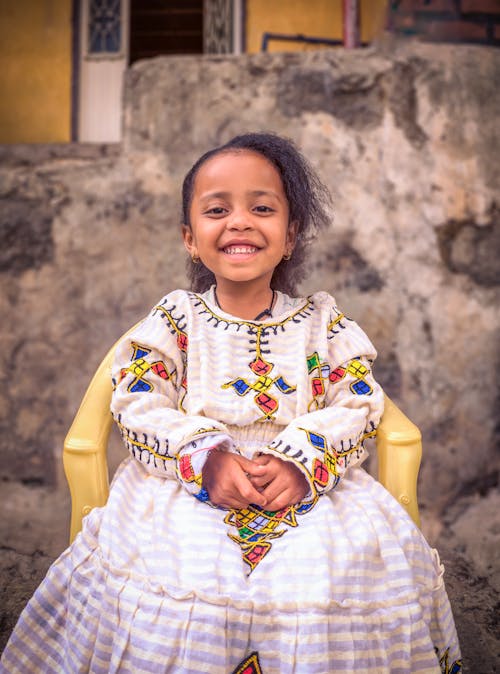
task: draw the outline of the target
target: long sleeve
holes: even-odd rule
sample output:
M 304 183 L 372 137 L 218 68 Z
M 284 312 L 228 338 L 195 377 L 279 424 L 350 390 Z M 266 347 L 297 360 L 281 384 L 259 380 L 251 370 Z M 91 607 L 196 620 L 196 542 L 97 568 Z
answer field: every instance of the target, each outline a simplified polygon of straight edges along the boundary
M 283 429 L 263 451 L 277 454 L 284 460 L 292 461 L 303 472 L 309 483 L 312 495 L 318 495 L 334 488 L 350 464 L 360 463 L 365 454 L 362 441 L 374 435 L 383 410 L 383 391 L 373 378 L 371 368 L 376 352 L 370 341 L 357 324 L 347 319 L 333 305 L 328 328 L 326 358 L 316 350 L 308 356 L 308 372 L 312 395 L 310 411 L 297 417 Z
M 202 460 L 211 447 L 220 445 L 227 450 L 233 450 L 233 444 L 223 423 L 200 414 L 187 414 L 183 407 L 183 402 L 187 389 L 186 365 L 188 344 L 188 337 L 181 323 L 173 321 L 170 316 L 164 313 L 161 302 L 143 322 L 118 345 L 112 370 L 112 376 L 114 388 L 111 405 L 111 410 L 129 452 L 151 473 L 158 476 L 179 479 L 195 496 L 200 491 Z M 191 453 L 197 457 L 193 464 L 191 460 Z

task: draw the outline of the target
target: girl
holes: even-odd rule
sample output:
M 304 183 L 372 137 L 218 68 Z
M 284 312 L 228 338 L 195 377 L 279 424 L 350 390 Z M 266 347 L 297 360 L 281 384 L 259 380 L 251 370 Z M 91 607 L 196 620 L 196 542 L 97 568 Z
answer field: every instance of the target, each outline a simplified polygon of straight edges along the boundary
M 294 296 L 311 232 L 327 224 L 326 191 L 291 142 L 269 134 L 247 134 L 203 155 L 188 173 L 183 184 L 183 240 L 191 258 L 192 292 L 177 290 L 163 298 L 133 333 L 123 340 L 116 353 L 112 412 L 131 455 L 117 471 L 106 507 L 91 512 L 74 544 L 57 560 L 20 619 L 3 657 L 1 672 L 134 672 L 307 674 L 337 672 L 459 672 L 461 658 L 438 558 L 399 504 L 360 465 L 364 457 L 363 439 L 373 435 L 382 413 L 383 394 L 370 372 L 376 351 L 362 330 L 338 310 L 332 297 L 322 292 L 306 297 Z

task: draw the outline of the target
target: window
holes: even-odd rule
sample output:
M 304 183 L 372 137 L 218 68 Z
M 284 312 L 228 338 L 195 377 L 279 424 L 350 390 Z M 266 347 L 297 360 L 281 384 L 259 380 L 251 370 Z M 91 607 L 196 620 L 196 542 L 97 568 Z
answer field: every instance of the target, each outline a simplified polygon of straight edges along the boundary
M 119 56 L 123 49 L 123 15 L 122 0 L 89 0 L 88 6 L 87 29 L 87 55 L 91 57 L 115 56 Z

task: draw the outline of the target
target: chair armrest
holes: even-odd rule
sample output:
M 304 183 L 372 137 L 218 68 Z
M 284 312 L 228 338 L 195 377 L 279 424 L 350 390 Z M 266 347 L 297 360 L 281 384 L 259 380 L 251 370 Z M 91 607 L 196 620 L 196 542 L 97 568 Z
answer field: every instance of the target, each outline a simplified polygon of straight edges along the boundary
M 385 404 L 383 417 L 378 427 L 376 439 L 378 459 L 378 479 L 385 487 L 407 511 L 417 525 L 420 526 L 420 519 L 417 498 L 417 482 L 422 453 L 421 433 L 417 426 L 385 395 Z
M 82 527 L 82 518 L 94 508 L 106 504 L 109 491 L 109 481 L 107 461 L 107 450 L 108 440 L 113 420 L 110 410 L 112 390 L 111 369 L 115 348 L 114 345 L 109 351 L 97 370 L 89 385 L 64 442 L 63 455 L 63 463 L 70 490 L 72 504 L 70 538 L 70 543 Z
M 63 464 L 70 491 L 72 506 L 70 532 L 70 543 L 82 528 L 82 518 L 94 508 L 105 505 L 109 494 L 109 478 L 107 458 L 107 451 L 109 436 L 113 421 L 110 409 L 112 393 L 111 369 L 117 344 L 127 335 L 138 327 L 142 321 L 139 321 L 115 342 L 103 359 L 89 385 L 64 441 L 63 454 Z

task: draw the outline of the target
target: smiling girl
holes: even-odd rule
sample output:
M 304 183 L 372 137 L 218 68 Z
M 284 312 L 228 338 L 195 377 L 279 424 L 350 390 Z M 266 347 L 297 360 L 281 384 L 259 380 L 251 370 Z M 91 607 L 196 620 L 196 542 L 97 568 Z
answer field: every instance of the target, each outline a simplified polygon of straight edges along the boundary
M 270 134 L 246 134 L 202 156 L 186 176 L 183 187 L 183 240 L 190 257 L 191 291 L 177 290 L 166 295 L 116 350 L 112 411 L 130 454 L 116 473 L 107 505 L 86 516 L 82 533 L 54 565 L 21 617 L 0 666 L 7 672 L 134 672 L 308 674 L 335 672 L 460 672 L 459 648 L 439 561 L 403 508 L 360 466 L 366 454 L 362 442 L 373 435 L 383 411 L 383 392 L 371 374 L 376 351 L 364 332 L 341 312 L 332 297 L 323 291 L 306 298 L 296 294 L 296 284 L 304 273 L 305 251 L 314 231 L 327 224 L 327 192 L 291 142 Z

